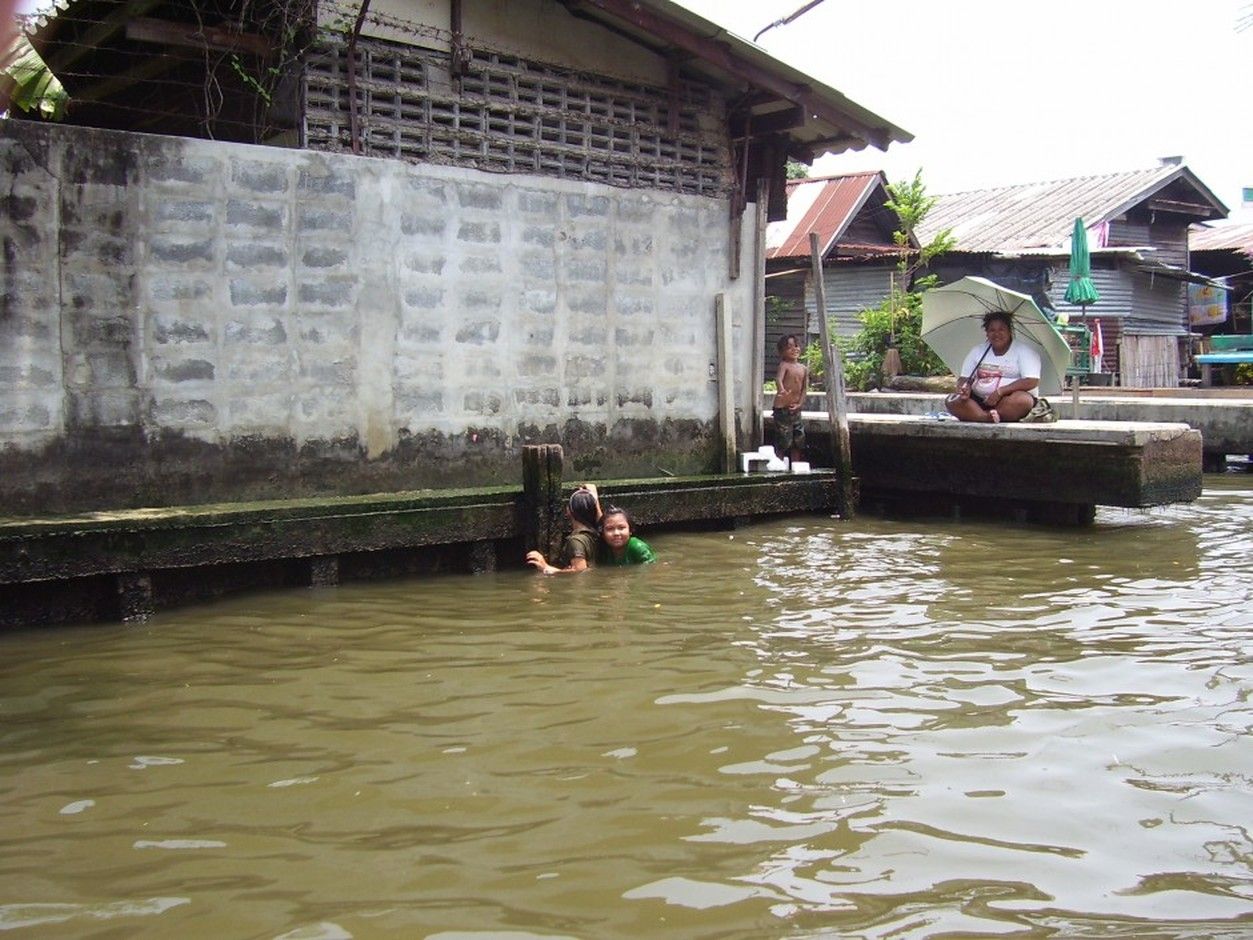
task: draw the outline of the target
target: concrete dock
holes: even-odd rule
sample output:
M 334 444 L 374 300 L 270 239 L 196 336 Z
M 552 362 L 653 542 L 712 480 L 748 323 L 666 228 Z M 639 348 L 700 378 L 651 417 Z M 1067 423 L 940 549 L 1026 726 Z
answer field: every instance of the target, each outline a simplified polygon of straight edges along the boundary
M 1201 433 L 1181 423 L 1062 420 L 1052 424 L 970 424 L 927 417 L 852 413 L 849 417 L 854 472 L 860 481 L 863 504 L 878 502 L 918 507 L 922 502 L 959 511 L 993 511 L 1012 518 L 1057 524 L 1087 524 L 1094 519 L 1096 505 L 1141 508 L 1195 500 L 1201 495 L 1202 477 Z M 823 444 L 830 441 L 826 414 L 807 413 L 807 435 L 821 465 Z
M 1207 470 L 1220 470 L 1227 455 L 1253 455 L 1253 389 L 1118 389 L 1082 389 L 1077 416 L 1069 393 L 1049 398 L 1060 418 L 1094 422 L 1136 422 L 1185 424 L 1201 432 L 1204 465 Z M 916 392 L 869 392 L 849 394 L 849 411 L 861 414 L 927 415 L 944 412 L 943 394 Z M 821 397 L 811 395 L 806 409 L 822 411 Z

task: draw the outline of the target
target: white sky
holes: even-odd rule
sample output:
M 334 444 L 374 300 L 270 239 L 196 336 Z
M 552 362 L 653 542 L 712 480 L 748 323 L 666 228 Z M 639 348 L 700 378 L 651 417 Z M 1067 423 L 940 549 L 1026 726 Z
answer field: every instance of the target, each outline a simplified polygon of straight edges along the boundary
M 1241 187 L 1253 187 L 1253 22 L 1237 33 L 1237 22 L 1253 19 L 1253 0 L 827 0 L 792 23 L 769 30 L 758 41 L 767 52 L 835 89 L 916 137 L 912 143 L 817 160 L 814 174 L 883 169 L 892 181 L 911 178 L 920 166 L 929 192 L 940 193 L 1156 166 L 1157 158 L 1176 154 L 1235 215 L 1253 221 L 1253 210 L 1241 210 Z M 683 5 L 750 41 L 761 28 L 802 8 L 805 0 L 677 0 Z

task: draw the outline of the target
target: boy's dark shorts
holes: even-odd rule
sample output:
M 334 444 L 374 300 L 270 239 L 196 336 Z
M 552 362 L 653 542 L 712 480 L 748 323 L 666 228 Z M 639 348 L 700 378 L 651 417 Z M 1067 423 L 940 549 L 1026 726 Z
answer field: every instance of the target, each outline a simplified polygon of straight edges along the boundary
M 775 434 L 776 446 L 781 449 L 790 448 L 803 449 L 805 442 L 805 432 L 801 411 L 793 412 L 785 408 L 774 408 L 772 412 L 775 428 Z

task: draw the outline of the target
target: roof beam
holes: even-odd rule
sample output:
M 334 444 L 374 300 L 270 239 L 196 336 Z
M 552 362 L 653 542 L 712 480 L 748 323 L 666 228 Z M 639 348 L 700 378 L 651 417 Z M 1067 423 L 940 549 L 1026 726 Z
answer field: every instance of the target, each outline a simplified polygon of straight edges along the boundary
M 660 16 L 632 0 L 580 0 L 584 5 L 591 6 L 662 38 L 752 84 L 770 91 L 789 101 L 804 106 L 809 113 L 849 131 L 865 143 L 870 143 L 883 150 L 887 149 L 891 137 L 885 129 L 871 127 L 823 101 L 808 85 L 793 82 L 738 55 L 725 44 L 694 33 L 680 24 Z
M 203 26 L 191 23 L 180 23 L 144 17 L 136 17 L 127 22 L 125 33 L 127 39 L 198 49 L 211 49 L 231 52 L 242 51 L 264 58 L 271 53 L 271 43 L 265 37 L 255 34 L 238 32 L 218 27 Z
M 738 113 L 731 116 L 730 125 L 732 136 L 743 137 L 749 134 L 756 136 L 772 134 L 802 126 L 805 120 L 805 111 L 799 104 L 795 106 L 762 114 L 748 114 Z
M 1178 214 L 1199 216 L 1208 218 L 1218 215 L 1217 211 L 1212 205 L 1187 202 L 1182 200 L 1176 200 L 1157 197 L 1153 197 L 1148 200 L 1146 204 L 1149 209 L 1153 211 L 1169 212 Z
M 132 2 L 121 4 L 80 36 L 68 37 L 56 52 L 45 58 L 52 72 L 63 72 L 85 55 L 104 45 L 108 39 L 123 28 L 129 19 L 142 14 L 158 4 L 161 0 L 132 0 Z

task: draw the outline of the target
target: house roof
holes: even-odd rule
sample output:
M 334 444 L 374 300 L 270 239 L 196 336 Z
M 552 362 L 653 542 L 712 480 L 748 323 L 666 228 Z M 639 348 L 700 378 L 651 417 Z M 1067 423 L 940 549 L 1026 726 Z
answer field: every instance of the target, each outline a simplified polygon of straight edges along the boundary
M 733 135 L 760 138 L 774 135 L 786 143 L 786 153 L 808 163 L 820 155 L 873 146 L 884 150 L 893 142 L 908 142 L 912 135 L 816 79 L 772 57 L 761 48 L 670 0 L 557 0 L 574 16 L 593 21 L 720 87 L 736 105 L 730 116 Z M 56 0 L 55 9 L 30 21 L 30 34 L 54 71 L 77 72 L 71 96 L 89 102 L 133 93 L 134 85 L 161 77 L 188 55 L 186 8 L 174 0 Z M 195 37 L 215 48 L 261 52 L 270 47 L 262 35 L 204 28 Z M 92 56 L 92 68 L 84 69 L 80 60 Z M 142 26 L 146 31 L 138 40 L 131 36 Z
M 766 259 L 806 258 L 810 256 L 809 233 L 818 233 L 821 254 L 825 258 L 877 190 L 885 190 L 887 180 L 882 172 L 877 171 L 788 181 L 787 186 L 787 219 L 768 224 L 766 238 Z M 895 254 L 897 249 L 884 245 L 852 245 L 841 245 L 867 255 Z
M 919 238 L 926 242 L 943 229 L 951 229 L 959 252 L 1013 254 L 1068 254 L 1075 217 L 1082 217 L 1090 231 L 1119 217 L 1132 208 L 1143 205 L 1152 210 L 1176 214 L 1195 220 L 1226 217 L 1227 209 L 1186 166 L 1174 163 L 1138 170 L 941 195 L 919 229 Z
M 1196 225 L 1189 230 L 1189 251 L 1196 252 L 1218 250 L 1229 250 L 1243 255 L 1253 261 L 1253 223 L 1228 223 L 1215 225 Z
M 720 84 L 740 87 L 751 112 L 749 131 L 774 130 L 785 135 L 793 145 L 792 154 L 807 163 L 821 154 L 860 150 L 869 144 L 885 151 L 891 142 L 909 142 L 914 136 L 853 101 L 835 89 L 771 56 L 763 48 L 669 0 L 560 0 L 573 14 L 596 19 L 665 55 L 681 54 L 683 67 L 693 69 Z

